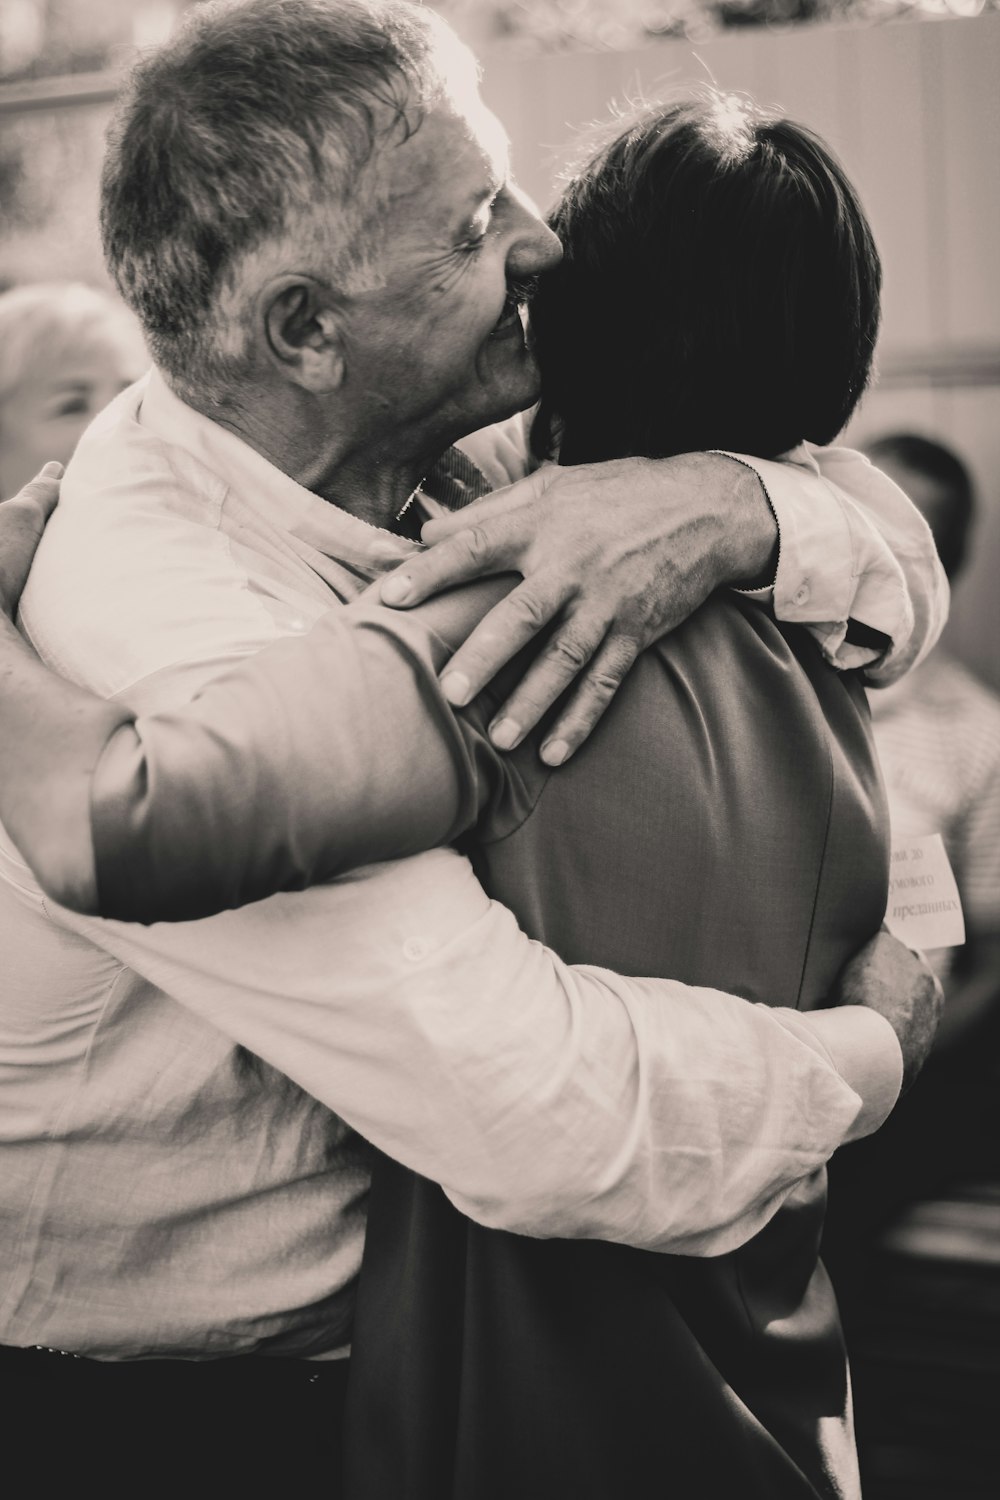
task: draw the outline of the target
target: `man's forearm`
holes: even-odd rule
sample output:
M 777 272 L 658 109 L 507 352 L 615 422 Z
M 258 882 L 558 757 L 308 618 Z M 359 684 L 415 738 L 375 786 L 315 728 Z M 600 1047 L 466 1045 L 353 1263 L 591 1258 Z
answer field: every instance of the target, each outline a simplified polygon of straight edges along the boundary
M 428 603 L 417 614 L 401 615 L 369 601 L 328 613 L 308 636 L 281 640 L 208 683 L 195 700 L 172 713 L 140 716 L 69 683 L 43 666 L 6 618 L 0 617 L 0 816 L 48 896 L 73 910 L 144 922 L 194 919 L 324 880 L 360 864 L 404 856 L 451 840 L 468 829 L 501 773 L 501 759 L 472 713 L 459 718 L 441 694 L 437 672 L 458 640 L 493 604 L 506 585 L 494 579 Z
M 702 456 L 706 459 L 720 459 L 730 467 L 719 470 L 720 483 L 725 477 L 730 489 L 732 524 L 728 531 L 729 556 L 725 564 L 724 584 L 746 591 L 773 588 L 780 555 L 780 527 L 764 479 L 753 461 L 738 455 L 719 452 Z
M 782 1025 L 780 1014 L 716 992 L 564 965 L 553 952 L 523 936 L 510 912 L 488 901 L 465 860 L 440 849 L 413 860 L 375 867 L 324 888 L 282 897 L 205 922 L 145 929 L 58 914 L 61 921 L 86 935 L 327 1104 L 379 1148 L 442 1185 L 459 1207 L 480 1221 L 530 1235 L 594 1237 L 691 1254 L 716 1254 L 742 1242 L 763 1225 L 798 1181 L 825 1161 L 850 1130 L 862 1102 L 823 1049 Z M 890 1044 L 884 1066 L 894 1068 Z
M 504 586 L 495 580 L 462 589 L 404 616 L 369 601 L 331 611 L 307 636 L 276 643 L 208 684 L 195 701 L 170 714 L 142 717 L 110 741 L 93 778 L 92 818 L 101 915 L 146 922 L 193 919 L 262 899 L 278 890 L 303 889 L 357 867 L 450 843 L 473 826 L 481 808 L 504 776 L 504 757 L 490 744 L 477 709 L 459 716 L 443 697 L 437 673 L 457 641 L 491 606 Z

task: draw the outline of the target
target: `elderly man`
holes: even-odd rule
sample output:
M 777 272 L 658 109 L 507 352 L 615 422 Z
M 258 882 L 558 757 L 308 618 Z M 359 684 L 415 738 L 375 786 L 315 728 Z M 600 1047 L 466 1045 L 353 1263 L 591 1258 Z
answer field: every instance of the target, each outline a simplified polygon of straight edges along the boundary
M 365 1137 L 442 1185 L 470 1216 L 537 1235 L 586 1235 L 708 1254 L 753 1232 L 797 1182 L 850 1134 L 876 1128 L 899 1086 L 900 1050 L 891 1025 L 868 1009 L 795 1017 L 682 986 L 568 968 L 486 900 L 461 858 L 447 849 L 192 924 L 139 930 L 72 915 L 47 900 L 10 847 L 3 852 L 4 1054 L 9 1104 L 1 1205 L 7 1243 L 2 1365 L 28 1394 L 18 1412 L 66 1427 L 67 1476 L 108 1409 L 121 1425 L 101 1455 L 103 1487 L 124 1490 L 156 1441 L 173 1476 L 195 1461 L 207 1484 L 300 1486 L 331 1475 L 368 1179 Z M 229 663 L 311 623 L 416 550 L 394 527 L 450 442 L 535 400 L 537 380 L 510 289 L 557 258 L 558 243 L 507 180 L 504 135 L 478 99 L 473 62 L 432 16 L 407 6 L 264 1 L 197 12 L 188 31 L 138 75 L 108 156 L 103 213 L 109 264 L 149 336 L 158 370 L 111 406 L 81 444 L 23 604 L 23 623 L 43 658 L 79 682 L 140 712 L 183 706 Z M 742 504 L 748 541 L 743 567 L 716 541 L 695 567 L 707 587 L 758 572 L 774 542 L 753 474 L 723 456 L 675 463 L 613 465 L 606 487 L 662 493 L 700 476 Z M 840 502 L 820 542 L 838 579 L 872 535 L 870 513 Z M 708 1152 L 722 1164 L 714 1189 L 690 1181 L 689 1154 Z M 844 609 L 824 613 L 830 651 L 850 651 Z M 913 1059 L 907 1006 L 882 1002 Z M 784 527 L 784 577 L 798 566 L 794 521 Z M 811 476 L 768 468 L 780 509 L 783 478 L 808 486 Z M 902 579 L 884 546 L 868 571 Z M 651 592 L 630 561 L 622 591 Z M 504 475 L 502 434 L 482 462 Z M 740 1113 L 729 1123 L 716 1102 L 728 1090 Z M 575 525 L 594 526 L 602 495 Z

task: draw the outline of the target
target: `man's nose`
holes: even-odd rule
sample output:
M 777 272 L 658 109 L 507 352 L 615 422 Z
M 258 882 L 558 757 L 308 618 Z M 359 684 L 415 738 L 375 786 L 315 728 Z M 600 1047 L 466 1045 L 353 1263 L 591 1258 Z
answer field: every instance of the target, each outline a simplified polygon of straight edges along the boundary
M 533 276 L 551 268 L 561 260 L 563 253 L 561 242 L 541 217 L 533 201 L 519 187 L 511 189 L 519 219 L 518 230 L 508 255 L 508 273 L 512 276 Z

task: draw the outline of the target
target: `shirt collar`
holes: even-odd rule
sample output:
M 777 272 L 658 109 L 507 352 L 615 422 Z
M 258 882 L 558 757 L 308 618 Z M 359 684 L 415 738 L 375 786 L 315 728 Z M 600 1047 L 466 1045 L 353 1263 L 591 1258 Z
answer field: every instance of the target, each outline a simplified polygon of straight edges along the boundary
M 402 559 L 422 549 L 419 544 L 363 521 L 301 486 L 235 434 L 189 406 L 172 391 L 155 367 L 138 388 L 137 419 L 142 427 L 193 456 L 269 524 L 335 560 L 345 562 L 373 576 L 395 567 Z

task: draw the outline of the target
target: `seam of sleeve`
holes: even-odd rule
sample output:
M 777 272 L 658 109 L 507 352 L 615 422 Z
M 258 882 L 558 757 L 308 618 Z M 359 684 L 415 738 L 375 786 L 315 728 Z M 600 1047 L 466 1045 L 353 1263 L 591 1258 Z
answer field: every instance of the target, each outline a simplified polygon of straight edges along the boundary
M 504 832 L 493 837 L 482 837 L 477 827 L 472 830 L 476 842 L 483 847 L 498 847 L 515 834 L 525 828 L 539 807 L 543 793 L 548 785 L 555 768 L 548 766 L 539 781 L 537 790 L 523 816 L 511 827 L 507 828 Z

